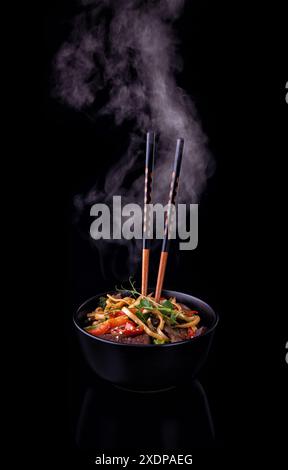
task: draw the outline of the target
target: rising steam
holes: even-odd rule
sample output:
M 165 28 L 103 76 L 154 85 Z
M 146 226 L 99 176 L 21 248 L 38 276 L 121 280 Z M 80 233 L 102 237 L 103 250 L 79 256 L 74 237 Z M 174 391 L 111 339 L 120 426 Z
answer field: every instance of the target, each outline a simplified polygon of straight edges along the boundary
M 90 7 L 76 18 L 70 38 L 63 44 L 56 57 L 54 66 L 56 83 L 54 94 L 69 106 L 78 110 L 91 109 L 99 115 L 113 115 L 117 126 L 127 121 L 134 126 L 129 147 L 124 156 L 119 156 L 118 164 L 110 170 L 106 178 L 104 190 L 100 193 L 95 186 L 86 196 L 78 196 L 75 201 L 79 211 L 88 204 L 96 202 L 110 202 L 113 194 L 122 195 L 125 202 L 143 202 L 143 178 L 134 180 L 128 191 L 123 189 L 123 181 L 131 169 L 140 162 L 144 167 L 145 135 L 146 130 L 155 130 L 160 137 L 157 150 L 155 178 L 159 175 L 163 184 L 157 184 L 154 193 L 154 201 L 166 204 L 177 137 L 185 138 L 185 147 L 180 182 L 178 202 L 187 203 L 197 203 L 211 171 L 211 159 L 206 147 L 206 139 L 198 122 L 192 101 L 177 84 L 176 77 L 181 70 L 182 63 L 178 53 L 178 43 L 174 33 L 173 22 L 182 12 L 186 0 L 82 0 L 82 5 Z M 104 90 L 108 93 L 107 103 L 103 106 L 97 104 L 98 93 Z
M 181 69 L 181 61 L 177 53 L 177 39 L 174 34 L 172 21 L 180 15 L 184 5 L 184 0 L 139 1 L 135 0 L 91 0 L 83 3 L 94 4 L 94 8 L 76 18 L 74 27 L 70 39 L 63 44 L 55 60 L 56 87 L 55 92 L 67 105 L 77 109 L 92 107 L 100 114 L 113 115 L 118 126 L 125 121 L 134 122 L 134 132 L 130 147 L 114 169 L 109 174 L 106 181 L 106 198 L 110 199 L 109 188 L 113 188 L 113 194 L 122 194 L 121 188 L 124 177 L 138 158 L 143 158 L 143 144 L 146 130 L 153 129 L 160 135 L 156 164 L 156 169 L 162 177 L 162 181 L 169 181 L 177 137 L 183 137 L 185 141 L 185 153 L 181 175 L 181 189 L 179 193 L 179 202 L 196 202 L 205 185 L 211 162 L 206 146 L 206 140 L 196 119 L 194 106 L 191 100 L 177 84 L 175 76 Z M 109 91 L 109 99 L 105 107 L 97 108 L 97 93 L 104 89 Z M 129 195 L 134 200 L 142 200 L 142 185 L 136 180 Z M 168 188 L 157 186 L 155 199 L 165 202 Z M 110 20 L 107 19 L 107 10 L 110 14 Z

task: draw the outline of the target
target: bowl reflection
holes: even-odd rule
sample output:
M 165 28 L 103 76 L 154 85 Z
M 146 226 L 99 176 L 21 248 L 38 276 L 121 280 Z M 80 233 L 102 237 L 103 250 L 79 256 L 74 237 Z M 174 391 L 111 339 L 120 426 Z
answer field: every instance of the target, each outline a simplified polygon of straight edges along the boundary
M 76 431 L 76 445 L 81 450 L 95 450 L 99 451 L 121 449 L 158 449 L 169 450 L 213 447 L 214 437 L 214 427 L 206 394 L 201 384 L 197 381 L 193 381 L 190 385 L 156 393 L 150 392 L 142 393 L 126 391 L 105 383 L 88 387 L 85 393 Z

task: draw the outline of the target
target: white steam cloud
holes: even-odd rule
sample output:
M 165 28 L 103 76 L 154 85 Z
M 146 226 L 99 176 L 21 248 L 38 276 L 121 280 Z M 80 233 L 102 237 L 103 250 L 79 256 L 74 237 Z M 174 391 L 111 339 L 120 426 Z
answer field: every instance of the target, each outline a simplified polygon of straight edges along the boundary
M 84 205 L 100 201 L 110 202 L 113 194 L 123 195 L 125 202 L 141 202 L 143 198 L 143 178 L 138 178 L 132 182 L 129 190 L 123 188 L 124 179 L 133 167 L 141 161 L 144 167 L 145 131 L 154 130 L 159 136 L 156 158 L 155 178 L 158 182 L 154 190 L 154 201 L 166 203 L 177 137 L 185 138 L 185 146 L 180 181 L 178 202 L 189 203 L 198 203 L 200 195 L 213 168 L 212 160 L 206 146 L 206 138 L 201 129 L 192 101 L 177 84 L 176 77 L 181 70 L 182 63 L 178 53 L 178 43 L 174 31 L 173 22 L 182 12 L 186 0 L 82 0 L 82 5 L 90 7 L 76 18 L 70 38 L 63 44 L 56 57 L 54 66 L 56 83 L 54 94 L 68 105 L 76 109 L 93 109 L 100 115 L 114 115 L 116 125 L 120 125 L 127 121 L 134 124 L 129 147 L 123 156 L 119 156 L 118 164 L 111 169 L 106 178 L 104 192 L 99 193 L 96 187 L 85 196 L 78 196 L 76 200 L 79 210 Z M 109 98 L 104 106 L 97 106 L 97 95 L 102 89 L 107 91 Z

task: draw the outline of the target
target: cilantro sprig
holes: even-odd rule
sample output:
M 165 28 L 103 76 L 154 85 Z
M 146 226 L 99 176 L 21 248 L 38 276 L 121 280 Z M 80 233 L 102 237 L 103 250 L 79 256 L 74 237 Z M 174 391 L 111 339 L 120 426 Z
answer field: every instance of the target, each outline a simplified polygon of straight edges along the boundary
M 141 293 L 139 293 L 135 287 L 135 285 L 136 281 L 133 281 L 133 279 L 130 275 L 129 280 L 129 281 L 131 288 L 131 289 L 126 288 L 121 285 L 121 287 L 119 288 L 116 286 L 115 288 L 117 292 L 125 293 L 129 293 L 135 298 L 141 295 Z
M 139 303 L 137 307 L 137 308 L 152 311 L 156 309 L 173 325 L 177 324 L 177 312 L 174 311 L 173 305 L 170 301 L 166 300 L 163 304 L 158 304 L 155 306 L 150 300 L 146 298 L 142 298 Z

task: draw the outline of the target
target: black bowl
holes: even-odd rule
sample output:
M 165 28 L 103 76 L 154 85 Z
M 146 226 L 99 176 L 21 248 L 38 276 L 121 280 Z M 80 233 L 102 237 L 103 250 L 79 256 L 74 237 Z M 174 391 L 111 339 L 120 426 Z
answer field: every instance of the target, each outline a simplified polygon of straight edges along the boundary
M 176 297 L 177 301 L 199 311 L 201 319 L 201 325 L 207 328 L 204 334 L 186 341 L 161 345 L 140 345 L 115 343 L 89 334 L 82 328 L 87 314 L 97 307 L 99 298 L 106 294 L 100 294 L 89 299 L 81 305 L 74 315 L 74 323 L 77 329 L 84 356 L 92 369 L 98 376 L 121 387 L 137 390 L 159 390 L 186 383 L 194 378 L 206 360 L 214 333 L 215 328 L 218 322 L 218 316 L 210 306 L 201 300 L 188 294 L 166 290 L 162 292 L 165 297 Z

